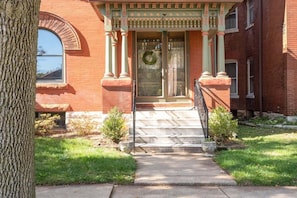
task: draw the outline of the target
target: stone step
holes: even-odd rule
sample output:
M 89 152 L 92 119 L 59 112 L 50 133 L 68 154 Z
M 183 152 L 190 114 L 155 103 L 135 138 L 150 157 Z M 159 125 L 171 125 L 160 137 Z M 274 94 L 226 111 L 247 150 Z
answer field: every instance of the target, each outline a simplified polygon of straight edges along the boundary
M 203 135 L 203 130 L 202 128 L 184 127 L 186 126 L 180 127 L 160 127 L 154 126 L 156 127 L 151 127 L 147 126 L 149 127 L 143 127 L 135 128 L 135 134 L 138 135 L 151 135 L 155 136 L 170 135 L 174 135 L 178 136 L 185 135 L 193 135 L 191 136 L 199 135 Z M 133 134 L 133 130 L 134 129 L 130 128 L 130 135 Z
M 153 136 L 149 135 L 143 136 L 136 135 L 135 138 L 135 142 L 138 143 L 146 143 L 165 144 L 201 144 L 201 141 L 204 140 L 204 136 L 202 135 L 192 136 L 194 135 L 189 136 L 185 135 L 179 135 L 161 136 Z M 129 138 L 133 139 L 133 135 Z
M 201 124 L 197 110 L 180 109 L 178 110 L 149 110 L 137 111 L 135 116 L 136 120 L 135 127 L 135 132 L 136 152 L 201 152 L 201 141 L 204 140 L 203 130 L 202 129 Z M 130 129 L 130 139 L 133 139 L 133 129 L 131 124 Z
M 202 153 L 201 144 L 156 144 L 150 143 L 152 144 L 145 143 L 147 144 L 136 143 L 135 146 L 135 152 L 155 153 L 167 153 L 176 152 L 195 153 Z
M 136 127 L 156 126 L 160 127 L 169 126 L 175 127 L 182 126 L 188 126 L 197 127 L 201 127 L 201 123 L 200 120 L 196 119 L 192 119 L 188 118 L 190 119 L 157 119 L 159 120 L 153 119 L 147 119 L 137 120 L 136 123 Z
M 169 111 L 137 111 L 135 115 L 137 120 L 147 119 L 151 119 L 153 118 L 157 120 L 160 119 L 170 119 L 168 120 L 181 119 L 194 118 L 199 119 L 198 111 L 194 110 L 187 111 L 183 110 L 179 110 L 173 111 L 175 110 L 171 110 Z

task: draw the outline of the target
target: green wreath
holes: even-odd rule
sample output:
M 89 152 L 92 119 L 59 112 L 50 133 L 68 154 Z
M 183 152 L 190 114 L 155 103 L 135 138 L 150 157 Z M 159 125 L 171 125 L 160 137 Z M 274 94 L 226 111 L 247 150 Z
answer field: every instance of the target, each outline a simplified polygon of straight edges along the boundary
M 154 65 L 157 61 L 157 59 L 156 54 L 152 51 L 146 51 L 143 55 L 142 60 L 145 64 L 150 65 Z

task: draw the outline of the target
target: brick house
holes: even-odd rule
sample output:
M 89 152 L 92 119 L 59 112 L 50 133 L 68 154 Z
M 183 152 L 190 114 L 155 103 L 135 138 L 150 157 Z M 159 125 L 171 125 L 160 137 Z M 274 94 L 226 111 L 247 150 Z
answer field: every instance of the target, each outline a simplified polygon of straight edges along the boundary
M 236 7 L 226 18 L 225 50 L 226 56 L 226 71 L 232 80 L 231 91 L 231 110 L 235 113 L 242 112 L 247 116 L 252 116 L 255 111 L 260 112 L 270 112 L 283 114 L 288 116 L 292 115 L 296 115 L 297 105 L 297 89 L 295 85 L 297 68 L 296 53 L 297 48 L 295 36 L 296 28 L 296 15 L 297 3 L 293 0 L 245 0 Z
M 138 0 L 131 1 L 123 0 L 116 1 L 106 0 L 45 0 L 41 2 L 39 28 L 37 64 L 36 112 L 51 112 L 65 114 L 67 120 L 76 114 L 87 113 L 95 118 L 107 113 L 112 107 L 117 106 L 127 114 L 131 113 L 133 80 L 136 82 L 136 103 L 138 108 L 163 108 L 194 107 L 194 80 L 199 79 L 206 96 L 207 104 L 209 109 L 221 104 L 230 109 L 230 88 L 231 80 L 225 73 L 225 49 L 224 44 L 225 16 L 234 5 L 243 0 L 217 0 L 211 1 L 189 0 L 185 1 L 177 0 L 148 1 Z

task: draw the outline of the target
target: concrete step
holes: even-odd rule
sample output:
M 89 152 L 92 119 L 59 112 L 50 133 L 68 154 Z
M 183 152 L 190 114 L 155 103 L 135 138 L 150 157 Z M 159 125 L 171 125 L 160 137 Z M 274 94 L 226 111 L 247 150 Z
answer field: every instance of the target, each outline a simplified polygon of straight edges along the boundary
M 158 110 L 156 111 L 136 111 L 136 113 L 135 115 L 137 120 L 147 119 L 151 119 L 153 118 L 157 120 L 160 119 L 167 119 L 171 120 L 178 119 L 197 118 L 199 119 L 198 111 L 196 110 L 170 110 L 162 111 Z
M 136 143 L 135 146 L 135 152 L 155 153 L 168 153 L 175 152 L 194 153 L 202 153 L 201 144 L 160 144 L 155 144 L 151 143 L 151 144 L 146 143 L 142 144 L 140 143 Z
M 135 130 L 135 134 L 138 135 L 152 135 L 156 136 L 169 135 L 174 135 L 178 136 L 185 135 L 190 135 L 194 136 L 199 135 L 203 135 L 203 131 L 202 128 L 195 128 L 190 126 L 188 127 L 184 126 L 178 127 L 172 127 L 164 126 L 166 127 L 159 126 L 161 127 L 153 126 L 155 127 L 149 126 L 145 127 L 136 127 Z M 131 127 L 130 131 L 130 135 L 134 134 L 133 133 L 133 129 Z
M 136 125 L 136 127 L 156 126 L 161 127 L 168 126 L 175 127 L 182 126 L 186 126 L 201 127 L 201 123 L 199 119 L 190 118 L 184 119 L 160 119 L 156 120 L 156 119 L 151 118 L 149 119 L 138 119 Z
M 180 109 L 178 110 L 145 110 L 136 112 L 135 134 L 136 150 L 138 152 L 201 152 L 201 142 L 204 138 L 203 132 L 201 124 L 197 110 L 185 109 Z M 130 138 L 133 139 L 133 130 L 131 124 L 130 129 Z
M 145 135 L 147 136 L 141 135 L 143 136 L 136 135 L 135 138 L 135 142 L 138 143 L 145 143 L 164 144 L 201 144 L 201 141 L 204 140 L 204 136 L 202 135 L 195 135 L 197 136 L 189 135 L 178 135 L 160 136 L 162 135 L 155 136 Z M 132 136 L 131 138 L 133 138 Z

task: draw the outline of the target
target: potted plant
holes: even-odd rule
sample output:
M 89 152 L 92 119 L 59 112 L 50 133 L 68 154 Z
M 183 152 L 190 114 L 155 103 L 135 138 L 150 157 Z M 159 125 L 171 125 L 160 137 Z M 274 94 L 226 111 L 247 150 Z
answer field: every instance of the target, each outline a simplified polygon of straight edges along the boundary
M 210 157 L 214 156 L 215 151 L 217 147 L 216 144 L 217 143 L 213 140 L 209 138 L 207 138 L 203 141 L 202 142 L 202 149 L 204 153 L 204 156 Z

